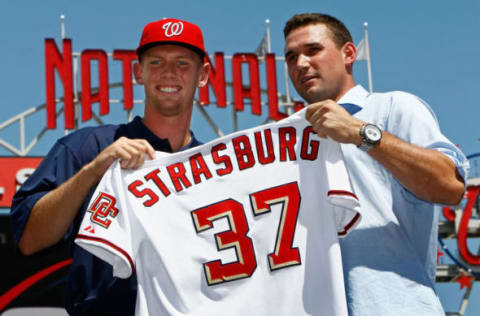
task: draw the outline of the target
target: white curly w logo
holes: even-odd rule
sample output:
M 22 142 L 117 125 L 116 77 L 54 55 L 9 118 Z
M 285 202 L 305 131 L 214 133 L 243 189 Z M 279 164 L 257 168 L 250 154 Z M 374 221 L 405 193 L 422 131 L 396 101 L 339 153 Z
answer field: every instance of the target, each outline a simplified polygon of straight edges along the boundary
M 165 30 L 165 36 L 168 37 L 176 36 L 180 35 L 183 31 L 184 27 L 182 22 L 167 22 L 169 23 L 165 23 L 162 28 Z

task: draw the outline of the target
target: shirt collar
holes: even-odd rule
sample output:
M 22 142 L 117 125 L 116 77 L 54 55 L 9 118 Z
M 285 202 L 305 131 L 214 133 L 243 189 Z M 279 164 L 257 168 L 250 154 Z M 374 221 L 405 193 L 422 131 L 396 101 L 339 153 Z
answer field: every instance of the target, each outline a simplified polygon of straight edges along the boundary
M 366 99 L 369 94 L 361 85 L 356 85 L 356 86 L 350 89 L 346 94 L 342 96 L 338 102 L 340 104 L 353 104 L 361 108 L 365 107 Z
M 160 151 L 172 153 L 171 147 L 169 143 L 168 139 L 159 138 L 151 131 L 147 128 L 143 122 L 141 117 L 137 116 L 130 123 L 126 124 L 127 138 L 141 138 L 147 140 L 152 146 L 155 150 Z M 193 132 L 190 131 L 191 135 L 191 139 L 190 143 L 183 147 L 178 151 L 180 151 L 194 147 L 201 144 L 195 137 Z

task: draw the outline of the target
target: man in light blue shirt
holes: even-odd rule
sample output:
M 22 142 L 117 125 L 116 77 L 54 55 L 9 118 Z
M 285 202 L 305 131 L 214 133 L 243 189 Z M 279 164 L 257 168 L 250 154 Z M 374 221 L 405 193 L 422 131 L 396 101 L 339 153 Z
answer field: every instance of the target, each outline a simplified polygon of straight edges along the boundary
M 353 185 L 362 206 L 362 221 L 350 235 L 341 241 L 348 307 L 350 316 L 366 315 L 444 315 L 443 309 L 434 290 L 438 213 L 434 211 L 434 203 L 456 205 L 461 201 L 465 187 L 465 180 L 468 163 L 462 152 L 441 133 L 434 113 L 426 103 L 416 96 L 403 92 L 369 93 L 362 87 L 355 84 L 352 71 L 357 52 L 348 29 L 338 20 L 328 15 L 307 13 L 293 16 L 286 24 L 284 31 L 286 41 L 285 54 L 289 75 L 297 91 L 309 104 L 306 116 L 320 137 L 329 137 L 341 143 Z

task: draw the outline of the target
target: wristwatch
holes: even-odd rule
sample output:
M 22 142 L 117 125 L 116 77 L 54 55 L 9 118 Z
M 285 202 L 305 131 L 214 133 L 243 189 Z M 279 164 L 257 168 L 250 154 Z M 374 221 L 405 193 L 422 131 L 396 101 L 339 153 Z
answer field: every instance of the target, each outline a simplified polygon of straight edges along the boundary
M 382 137 L 382 132 L 380 128 L 376 125 L 367 123 L 361 126 L 359 133 L 362 139 L 362 143 L 358 146 L 358 148 L 365 152 L 367 152 L 377 144 L 379 143 Z

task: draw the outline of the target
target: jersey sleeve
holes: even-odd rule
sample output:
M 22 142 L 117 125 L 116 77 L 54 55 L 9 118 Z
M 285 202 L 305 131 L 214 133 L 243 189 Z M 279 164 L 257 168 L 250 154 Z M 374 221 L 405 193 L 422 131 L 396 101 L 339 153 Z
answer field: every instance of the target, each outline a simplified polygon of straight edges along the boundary
M 122 182 L 120 165 L 117 161 L 109 168 L 98 185 L 91 199 L 77 235 L 74 242 L 89 252 L 110 264 L 113 268 L 113 275 L 122 278 L 127 278 L 135 272 L 134 257 L 132 249 L 131 226 L 131 219 L 127 210 L 125 195 Z
M 49 192 L 55 189 L 71 177 L 81 168 L 81 164 L 73 152 L 61 142 L 57 142 L 45 157 L 35 171 L 20 188 L 13 197 L 11 211 L 10 215 L 11 219 L 15 245 L 17 246 L 34 205 L 45 195 Z M 63 240 L 69 239 L 73 231 L 73 225 L 72 225 Z
M 325 156 L 325 168 L 327 180 L 327 191 L 328 201 L 332 206 L 334 212 L 337 231 L 339 237 L 343 237 L 347 235 L 349 231 L 353 229 L 360 220 L 361 216 L 360 205 L 357 196 L 353 190 L 347 170 L 345 166 L 343 155 L 339 144 L 330 139 L 323 140 L 323 152 Z
M 13 197 L 11 211 L 11 218 L 15 245 L 16 247 L 22 235 L 27 221 L 34 206 L 43 196 L 57 188 L 77 173 L 83 165 L 94 159 L 97 154 L 112 142 L 114 135 L 114 130 L 110 127 L 102 128 L 101 137 L 97 137 L 98 128 L 93 128 L 90 127 L 81 129 L 58 140 L 45 157 L 35 171 L 20 188 Z M 71 225 L 60 243 L 61 247 L 72 242 L 77 231 L 80 221 L 80 216 L 77 216 Z M 78 213 L 82 214 L 84 204 Z

